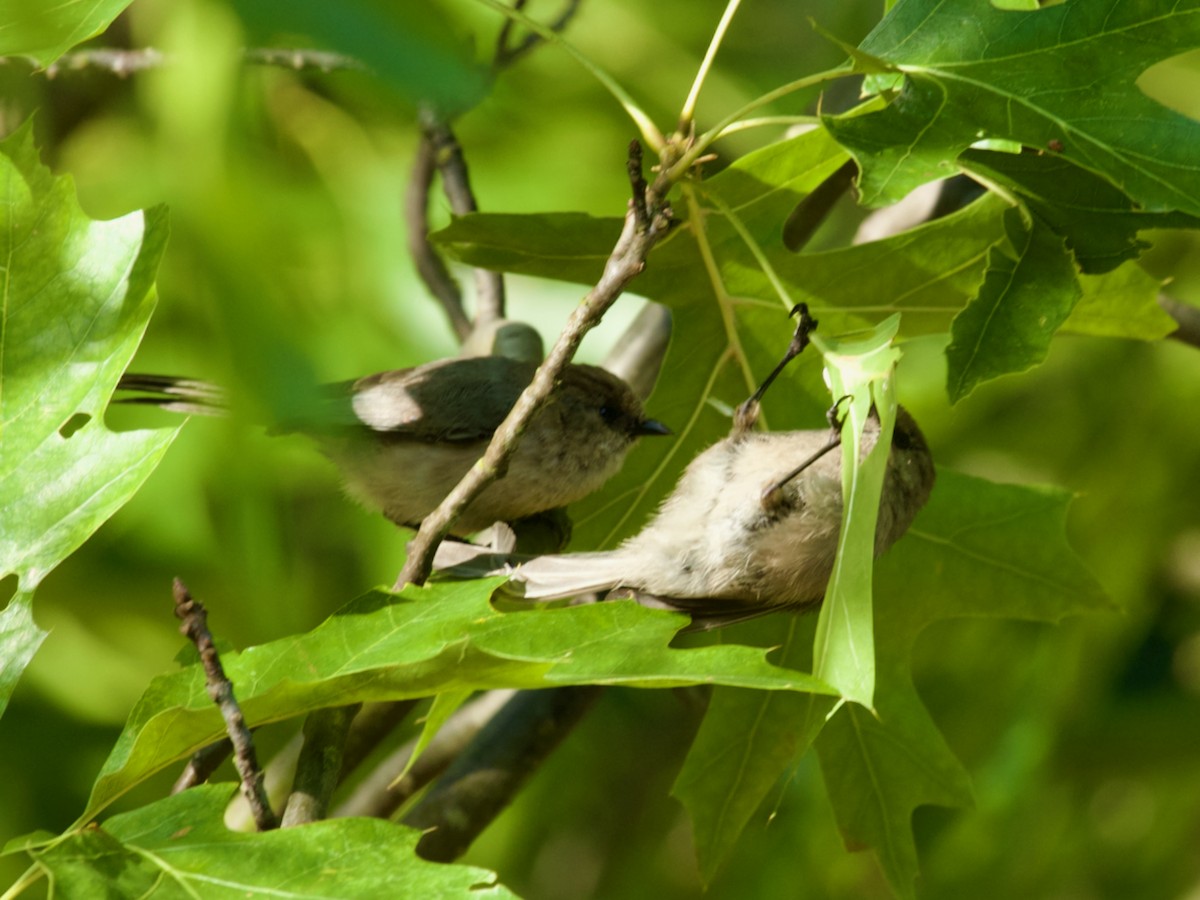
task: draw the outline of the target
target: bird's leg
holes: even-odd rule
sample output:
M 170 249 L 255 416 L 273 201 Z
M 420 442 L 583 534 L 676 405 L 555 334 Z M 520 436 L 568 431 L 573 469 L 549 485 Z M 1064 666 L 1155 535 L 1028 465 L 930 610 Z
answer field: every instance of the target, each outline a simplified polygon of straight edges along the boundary
M 798 315 L 797 326 L 784 357 L 756 390 L 753 395 L 737 407 L 734 414 L 734 434 L 741 434 L 751 429 L 758 419 L 761 399 L 769 387 L 790 361 L 800 354 L 809 343 L 809 336 L 816 328 L 819 322 L 812 318 L 806 303 L 798 303 L 788 315 Z
M 771 510 L 777 507 L 782 499 L 782 491 L 786 484 L 796 477 L 841 443 L 841 429 L 846 415 L 841 410 L 842 402 L 851 399 L 849 394 L 838 399 L 826 414 L 832 431 L 827 443 L 787 474 L 764 488 L 760 497 L 761 504 L 765 510 Z

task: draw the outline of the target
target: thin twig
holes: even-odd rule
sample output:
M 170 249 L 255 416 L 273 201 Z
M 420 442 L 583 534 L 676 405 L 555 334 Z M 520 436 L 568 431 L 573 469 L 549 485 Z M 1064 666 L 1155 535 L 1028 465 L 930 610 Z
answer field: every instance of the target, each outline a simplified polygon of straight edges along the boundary
M 442 306 L 459 341 L 465 340 L 471 333 L 472 325 L 463 308 L 461 290 L 428 239 L 428 214 L 429 192 L 436 169 L 435 151 L 431 142 L 423 137 L 419 143 L 405 198 L 405 215 L 410 253 L 419 275 L 433 295 Z
M 565 367 L 570 361 L 586 333 L 595 326 L 631 280 L 642 271 L 651 247 L 668 232 L 671 223 L 670 210 L 665 197 L 673 182 L 661 173 L 652 186 L 644 189 L 639 170 L 633 178 L 634 196 L 630 202 L 623 230 L 606 264 L 602 277 L 573 312 L 546 360 L 494 435 L 484 455 L 470 470 L 433 513 L 426 517 L 408 548 L 408 556 L 397 582 L 398 588 L 406 584 L 423 584 L 430 572 L 434 552 L 464 508 L 488 486 L 502 476 L 521 436 L 535 413 L 544 405 Z M 640 158 L 640 146 L 635 140 L 630 149 L 630 159 Z
M 265 791 L 262 771 L 258 763 L 252 736 L 234 695 L 233 686 L 225 674 L 218 653 L 206 624 L 206 611 L 200 602 L 194 600 L 180 579 L 176 578 L 173 584 L 175 614 L 183 623 L 180 629 L 194 644 L 200 656 L 205 674 L 207 692 L 220 711 L 234 749 L 234 761 L 241 780 L 242 791 L 253 811 L 255 821 L 260 832 L 278 827 L 278 821 L 270 807 Z
M 94 48 L 66 53 L 45 68 L 44 73 L 47 78 L 54 78 L 63 73 L 93 69 L 108 72 L 122 78 L 140 72 L 158 68 L 173 62 L 173 57 L 155 48 L 148 47 L 139 49 Z M 290 68 L 296 70 L 315 69 L 326 73 L 336 71 L 365 71 L 367 66 L 358 60 L 338 53 L 307 48 L 246 48 L 241 52 L 244 63 Z
M 282 817 L 282 826 L 290 827 L 325 819 L 330 799 L 340 777 L 348 731 L 362 704 L 350 705 L 320 710 L 309 715 L 304 722 L 304 742 L 297 765 L 295 780 Z
M 455 215 L 460 216 L 475 212 L 478 208 L 470 183 L 469 174 L 462 149 L 448 122 L 428 108 L 421 113 L 422 145 L 428 144 L 432 151 L 433 160 L 441 176 L 443 190 Z M 503 318 L 505 314 L 505 296 L 503 275 L 477 266 L 474 271 L 476 293 L 475 327 L 484 326 Z M 424 217 L 424 228 L 428 230 L 427 211 Z
M 603 361 L 603 367 L 627 382 L 637 395 L 644 400 L 650 396 L 658 377 L 669 343 L 672 325 L 670 309 L 658 303 L 648 301 L 620 338 L 615 342 Z
M 466 703 L 446 721 L 411 767 L 405 772 L 416 746 L 416 738 L 407 742 L 382 761 L 355 788 L 351 794 L 331 813 L 331 817 L 389 817 L 415 794 L 446 770 L 489 721 L 517 693 L 512 690 L 492 690 Z
M 497 71 L 511 65 L 517 60 L 530 52 L 546 39 L 536 32 L 529 32 L 515 45 L 511 44 L 514 19 L 506 18 L 497 41 L 497 47 L 493 62 L 493 68 Z M 563 9 L 555 20 L 547 26 L 552 32 L 561 33 L 573 18 L 580 7 L 581 0 L 566 0 Z M 513 9 L 520 12 L 526 4 L 526 0 L 514 0 Z
M 515 794 L 582 718 L 605 690 L 601 685 L 588 685 L 546 690 L 520 692 L 506 704 L 404 819 L 405 824 L 426 830 L 418 844 L 417 853 L 426 859 L 448 862 L 462 854 L 482 830 L 507 806 Z
M 362 763 L 403 721 L 417 704 L 418 700 L 404 700 L 366 704 L 352 722 L 346 741 L 338 781 L 342 781 Z
M 1158 300 L 1160 307 L 1178 323 L 1178 329 L 1167 336 L 1194 347 L 1200 348 L 1200 308 L 1183 303 L 1165 295 L 1160 294 Z
M 180 774 L 170 792 L 173 796 L 190 788 L 206 782 L 214 772 L 233 752 L 232 742 L 227 737 L 196 751 Z

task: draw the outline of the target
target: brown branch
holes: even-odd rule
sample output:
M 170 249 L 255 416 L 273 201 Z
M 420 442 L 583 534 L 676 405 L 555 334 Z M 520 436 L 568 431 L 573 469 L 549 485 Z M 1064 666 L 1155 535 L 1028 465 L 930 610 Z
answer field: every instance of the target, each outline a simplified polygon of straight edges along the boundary
M 122 78 L 140 72 L 158 68 L 173 61 L 172 57 L 154 48 L 149 47 L 134 49 L 96 48 L 76 51 L 64 54 L 44 69 L 46 78 L 54 78 L 63 73 L 94 69 L 108 72 Z M 350 70 L 365 71 L 367 66 L 356 59 L 332 52 L 305 48 L 247 48 L 242 51 L 243 63 L 277 66 L 298 70 L 315 69 L 325 73 Z
M 455 215 L 461 216 L 477 211 L 478 207 L 471 186 L 465 158 L 460 144 L 447 122 L 427 107 L 421 114 L 422 145 L 430 145 L 433 159 L 441 176 L 443 190 Z M 476 266 L 474 273 L 476 292 L 476 306 L 475 327 L 483 326 L 503 318 L 505 314 L 505 294 L 502 274 Z M 427 211 L 423 216 L 423 233 L 428 231 Z
M 638 396 L 644 400 L 650 396 L 658 377 L 669 343 L 672 328 L 671 313 L 667 307 L 655 302 L 647 302 L 623 334 L 614 344 L 602 363 L 603 367 L 626 381 Z
M 338 780 L 339 784 L 363 762 L 402 722 L 417 704 L 418 700 L 403 700 L 368 704 L 355 716 L 347 736 Z
M 498 37 L 496 50 L 493 62 L 493 69 L 497 71 L 510 65 L 540 45 L 544 39 L 540 34 L 533 32 L 527 33 L 519 43 L 511 44 L 515 20 L 506 18 Z M 581 4 L 581 0 L 566 0 L 563 8 L 558 17 L 547 26 L 556 33 L 563 31 L 575 15 Z M 513 9 L 520 11 L 525 7 L 527 0 L 514 0 Z
M 234 695 L 233 686 L 225 674 L 218 653 L 206 624 L 206 611 L 200 603 L 194 600 L 180 579 L 176 578 L 173 584 L 175 614 L 182 622 L 180 630 L 193 642 L 200 656 L 205 674 L 207 692 L 222 714 L 234 752 L 234 762 L 240 777 L 242 790 L 252 810 L 258 830 L 265 831 L 278 827 L 278 822 L 269 804 L 265 790 L 262 770 L 259 766 L 252 736 Z
M 416 739 L 408 741 L 385 759 L 355 787 L 354 791 L 331 813 L 331 817 L 370 817 L 387 818 L 419 791 L 446 770 L 491 719 L 517 693 L 512 690 L 493 690 L 473 699 L 458 710 L 447 720 L 409 770 L 405 772 L 416 746 Z
M 464 310 L 460 288 L 451 275 L 441 257 L 434 249 L 428 238 L 428 215 L 429 193 L 436 168 L 435 151 L 431 142 L 423 137 L 419 143 L 405 198 L 405 218 L 407 227 L 409 251 L 419 276 L 443 308 L 457 337 L 462 341 L 471 334 L 472 325 Z
M 304 724 L 304 743 L 298 760 L 294 784 L 282 817 L 282 826 L 290 827 L 325 819 L 329 801 L 340 777 L 348 731 L 362 704 L 352 704 L 345 706 L 318 710 L 307 717 Z
M 1167 336 L 1170 338 L 1200 349 L 1200 308 L 1183 303 L 1165 295 L 1159 294 L 1158 301 L 1160 307 L 1178 323 L 1178 329 Z
M 510 803 L 513 796 L 577 724 L 605 690 L 603 686 L 589 685 L 572 687 L 520 692 L 497 714 L 404 819 L 405 824 L 425 830 L 416 852 L 426 859 L 448 862 L 460 856 L 478 835 Z
M 563 331 L 533 380 L 495 433 L 485 453 L 436 509 L 425 519 L 408 547 L 408 557 L 397 581 L 397 589 L 406 584 L 423 584 L 430 573 L 434 551 L 462 511 L 488 486 L 504 474 L 509 460 L 532 417 L 547 400 L 565 366 L 569 363 L 586 333 L 595 326 L 631 280 L 642 271 L 651 248 L 670 229 L 670 210 L 665 198 L 672 183 L 666 175 L 660 175 L 653 186 L 645 189 L 639 169 L 633 179 L 634 193 L 621 235 L 607 261 L 601 278 L 572 313 Z M 635 141 L 630 148 L 630 159 L 640 159 L 640 145 Z
M 195 752 L 169 791 L 172 795 L 180 793 L 190 788 L 206 782 L 216 770 L 233 752 L 232 742 L 226 737 Z

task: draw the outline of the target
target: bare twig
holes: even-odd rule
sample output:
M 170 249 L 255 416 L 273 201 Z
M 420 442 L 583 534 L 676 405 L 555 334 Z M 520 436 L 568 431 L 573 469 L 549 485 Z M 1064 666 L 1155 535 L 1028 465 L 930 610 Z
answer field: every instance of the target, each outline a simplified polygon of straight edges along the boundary
M 322 72 L 345 71 L 367 71 L 368 67 L 358 59 L 333 52 L 304 48 L 248 48 L 243 50 L 243 60 L 248 63 L 289 68 L 296 70 L 316 69 Z
M 789 215 L 783 227 L 782 239 L 786 249 L 798 253 L 805 246 L 836 204 L 849 190 L 857 173 L 857 165 L 849 160 L 836 170 L 801 200 Z
M 170 794 L 178 794 L 190 788 L 206 782 L 213 773 L 233 752 L 232 742 L 226 738 L 205 747 L 194 753 L 172 787 Z
M 639 397 L 644 400 L 650 396 L 664 360 L 671 334 L 671 312 L 666 306 L 648 301 L 604 359 L 603 367 L 625 380 Z
M 455 215 L 465 215 L 478 209 L 470 184 L 469 175 L 462 149 L 448 123 L 428 107 L 421 114 L 422 144 L 431 147 L 433 160 L 441 175 L 443 190 Z M 476 291 L 476 327 L 504 318 L 505 310 L 504 281 L 500 273 L 477 267 L 474 271 Z M 428 230 L 427 213 L 424 217 L 424 231 Z
M 94 69 L 108 72 L 122 78 L 140 72 L 161 67 L 172 62 L 172 57 L 155 48 L 148 47 L 135 49 L 97 48 L 76 51 L 65 54 L 44 69 L 47 78 L 54 78 L 63 73 Z M 332 52 L 305 48 L 247 48 L 242 51 L 243 61 L 250 64 L 269 65 L 297 70 L 314 69 L 324 72 L 355 70 L 365 72 L 366 66 L 356 59 Z
M 338 782 L 342 781 L 366 759 L 400 724 L 417 704 L 417 699 L 374 703 L 364 706 L 352 722 L 346 740 Z
M 603 693 L 603 686 L 588 685 L 546 690 L 520 692 L 508 702 L 406 817 L 403 822 L 426 831 L 418 845 L 418 854 L 427 859 L 448 862 L 462 854 L 481 831 L 508 805 L 514 795 L 566 736 Z
M 439 775 L 454 761 L 487 723 L 517 693 L 512 690 L 494 690 L 477 697 L 459 709 L 447 720 L 409 770 L 404 771 L 416 747 L 415 738 L 396 750 L 377 766 L 332 813 L 331 817 L 365 816 L 386 818 Z
M 362 704 L 354 704 L 346 706 L 326 709 L 309 714 L 304 725 L 304 742 L 297 765 L 295 780 L 282 817 L 282 826 L 289 827 L 304 824 L 325 818 L 329 802 L 342 771 L 342 764 L 347 737 L 351 724 Z
M 459 341 L 466 339 L 473 329 L 463 307 L 461 290 L 428 239 L 428 215 L 429 193 L 436 167 L 434 146 L 423 137 L 419 144 L 405 198 L 405 212 L 409 249 L 418 273 L 430 291 L 442 306 Z
M 260 831 L 271 830 L 279 825 L 267 799 L 262 771 L 258 763 L 252 736 L 234 695 L 233 686 L 225 674 L 218 653 L 206 624 L 206 611 L 200 603 L 194 600 L 180 579 L 176 578 L 173 584 L 175 614 L 182 620 L 181 630 L 195 645 L 204 668 L 207 692 L 220 711 L 234 750 L 234 761 L 241 780 L 242 791 L 253 811 L 255 821 Z
M 534 49 L 545 40 L 542 36 L 534 32 L 527 33 L 517 44 L 512 43 L 513 30 L 515 23 L 513 19 L 506 18 L 499 35 L 493 65 L 494 70 L 499 70 L 510 65 Z M 562 32 L 581 6 L 581 0 L 566 0 L 559 16 L 548 25 L 552 32 Z M 512 7 L 520 12 L 525 6 L 527 0 L 515 0 Z
M 1171 333 L 1168 337 L 1194 347 L 1200 348 L 1200 308 L 1183 303 L 1165 295 L 1160 294 L 1158 300 L 1160 307 L 1178 323 L 1178 329 Z
M 634 194 L 630 203 L 623 230 L 606 264 L 602 277 L 573 312 L 546 360 L 494 435 L 484 455 L 433 513 L 426 517 L 408 548 L 408 557 L 397 582 L 397 588 L 409 583 L 422 585 L 430 573 L 434 551 L 462 510 L 489 485 L 504 474 L 508 462 L 530 420 L 548 398 L 564 368 L 570 361 L 586 333 L 595 326 L 631 280 L 643 270 L 649 250 L 669 231 L 671 220 L 666 194 L 673 182 L 661 173 L 653 185 L 646 189 L 639 170 L 632 173 Z M 640 158 L 640 145 L 634 142 L 630 149 L 630 160 Z

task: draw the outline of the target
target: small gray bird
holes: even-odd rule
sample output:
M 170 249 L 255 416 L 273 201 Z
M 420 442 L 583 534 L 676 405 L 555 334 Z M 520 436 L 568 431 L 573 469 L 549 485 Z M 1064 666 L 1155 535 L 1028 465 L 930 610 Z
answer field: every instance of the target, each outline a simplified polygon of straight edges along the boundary
M 492 435 L 535 375 L 536 364 L 495 356 L 441 360 L 414 368 L 389 371 L 330 386 L 305 421 L 277 423 L 272 432 L 300 432 L 310 436 L 342 472 L 348 494 L 400 525 L 415 526 L 437 506 L 482 455 Z M 601 487 L 620 467 L 639 436 L 671 434 L 667 427 L 645 416 L 641 403 L 624 381 L 599 367 L 569 364 L 545 407 L 532 419 L 504 475 L 469 505 L 454 527 L 454 534 L 469 535 L 498 521 L 509 522 L 577 501 Z M 116 402 L 149 404 L 178 412 L 220 414 L 224 406 L 222 391 L 206 382 L 162 376 L 126 374 L 117 389 L 142 394 Z
M 695 457 L 653 519 L 637 534 L 612 551 L 535 557 L 511 570 L 511 588 L 528 599 L 546 600 L 607 591 L 631 594 L 644 604 L 692 613 L 699 627 L 712 627 L 782 608 L 801 609 L 819 604 L 827 588 L 837 550 L 843 508 L 840 452 L 824 452 L 837 445 L 827 429 L 771 433 L 737 432 Z M 899 408 L 883 485 L 874 550 L 880 555 L 905 533 L 934 488 L 935 470 L 928 446 L 911 414 Z M 863 432 L 863 454 L 869 452 L 880 436 L 879 421 L 872 415 Z M 817 458 L 797 473 L 798 463 Z

